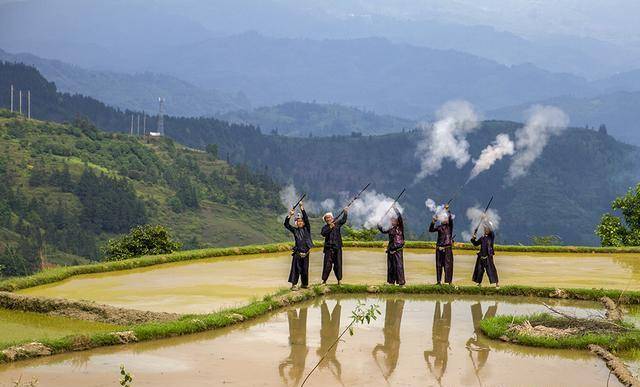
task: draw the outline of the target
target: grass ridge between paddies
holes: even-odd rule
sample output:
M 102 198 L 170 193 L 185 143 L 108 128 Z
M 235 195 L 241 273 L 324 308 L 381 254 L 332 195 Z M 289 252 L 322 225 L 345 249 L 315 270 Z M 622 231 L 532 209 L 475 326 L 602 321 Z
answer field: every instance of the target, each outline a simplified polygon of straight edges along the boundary
M 91 274 L 127 270 L 175 262 L 230 256 L 281 252 L 290 251 L 292 245 L 288 243 L 273 243 L 275 244 L 254 245 L 220 248 L 212 248 L 180 251 L 175 253 L 140 257 L 118 261 L 59 267 L 47 269 L 30 276 L 10 278 L 0 282 L 0 291 L 14 291 L 61 281 L 76 275 Z M 499 252 L 554 253 L 573 253 L 586 254 L 597 253 L 640 254 L 640 247 L 602 247 L 580 246 L 536 246 L 496 245 L 495 249 Z M 365 248 L 385 248 L 386 242 L 382 241 L 344 241 L 344 247 Z M 407 241 L 404 247 L 410 249 L 435 249 L 435 242 L 423 241 Z M 468 243 L 455 243 L 455 250 L 465 250 L 474 251 L 478 249 Z M 316 248 L 321 248 L 323 243 L 316 240 Z
M 565 317 L 554 316 L 547 313 L 540 313 L 526 316 L 502 315 L 481 320 L 480 327 L 485 335 L 492 339 L 528 346 L 556 349 L 588 349 L 590 345 L 597 345 L 613 351 L 636 350 L 640 348 L 640 330 L 628 322 L 621 322 L 616 325 L 608 323 L 604 320 L 584 319 L 569 319 Z M 512 328 L 528 324 L 533 327 L 542 326 L 547 328 L 556 329 L 561 332 L 564 328 L 570 331 L 566 334 L 558 335 L 526 333 Z
M 175 321 L 153 322 L 126 327 L 126 331 L 120 332 L 98 333 L 90 335 L 74 335 L 61 338 L 43 340 L 39 343 L 48 349 L 49 354 L 53 354 L 135 342 L 152 340 L 196 333 L 225 327 L 247 321 L 298 303 L 328 294 L 361 294 L 365 295 L 382 294 L 440 294 L 502 296 L 517 296 L 584 300 L 595 301 L 604 296 L 617 299 L 622 304 L 640 304 L 640 291 L 630 291 L 599 289 L 562 289 L 522 286 L 505 286 L 498 289 L 490 287 L 438 285 L 411 285 L 404 287 L 388 285 L 345 285 L 314 285 L 306 290 L 294 291 L 282 290 L 241 307 L 225 309 L 214 313 L 185 315 Z M 27 352 L 15 358 L 10 358 L 5 355 L 6 351 L 16 352 L 16 348 L 0 348 L 0 362 L 8 362 L 32 357 Z M 640 341 L 630 341 L 624 345 L 629 348 L 640 348 Z

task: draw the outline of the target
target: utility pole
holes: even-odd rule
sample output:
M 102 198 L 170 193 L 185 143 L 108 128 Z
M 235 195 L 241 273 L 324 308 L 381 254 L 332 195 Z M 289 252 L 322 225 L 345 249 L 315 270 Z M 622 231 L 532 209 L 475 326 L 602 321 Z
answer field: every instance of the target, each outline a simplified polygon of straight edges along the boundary
M 143 112 L 143 138 L 146 134 L 146 114 L 147 113 Z
M 158 125 L 158 131 L 160 135 L 160 136 L 164 136 L 164 99 L 161 97 L 158 98 L 159 102 Z
M 19 114 L 22 115 L 22 90 L 20 90 L 19 93 Z
M 28 119 L 31 119 L 31 93 L 29 89 L 27 92 L 27 103 Z
M 10 89 L 10 95 L 11 99 L 10 104 L 10 109 L 12 113 L 14 110 L 14 86 L 15 85 L 11 84 Z
M 136 115 L 137 119 L 137 135 L 139 138 L 140 132 L 140 116 L 138 115 Z
M 133 128 L 134 120 L 134 116 L 132 113 L 131 118 L 130 135 L 131 136 L 133 136 Z

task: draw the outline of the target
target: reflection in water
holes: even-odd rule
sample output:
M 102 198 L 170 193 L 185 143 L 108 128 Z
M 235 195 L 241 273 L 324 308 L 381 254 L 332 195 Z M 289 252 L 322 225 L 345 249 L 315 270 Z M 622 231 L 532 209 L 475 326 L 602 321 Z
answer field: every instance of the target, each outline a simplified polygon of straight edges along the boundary
M 373 350 L 372 354 L 376 362 L 381 369 L 385 379 L 388 380 L 395 370 L 397 366 L 400 346 L 400 332 L 405 300 L 393 300 L 389 299 L 386 301 L 385 320 L 383 331 L 384 337 L 384 344 L 377 344 Z M 380 353 L 384 354 L 384 362 L 381 364 L 378 357 Z
M 440 385 L 446 370 L 448 360 L 449 340 L 449 336 L 451 324 L 451 316 L 452 306 L 450 301 L 444 304 L 441 313 L 441 301 L 436 301 L 434 313 L 432 332 L 432 343 L 433 349 L 430 351 L 424 351 L 424 358 L 427 363 L 429 371 L 433 374 Z M 432 366 L 430 357 L 435 358 Z
M 337 343 L 336 342 L 340 333 L 341 306 L 339 299 L 330 314 L 326 301 L 323 301 L 321 308 L 320 346 L 317 351 L 318 357 L 326 356 L 319 366 L 320 368 L 324 368 L 328 367 L 337 380 L 342 384 L 342 369 L 341 364 L 336 357 Z M 332 347 L 335 342 L 336 345 Z
M 290 353 L 288 357 L 279 364 L 279 374 L 285 384 L 295 386 L 299 385 L 304 373 L 308 349 L 306 341 L 307 311 L 307 306 L 298 310 L 292 309 L 287 312 L 289 331 L 289 337 Z
M 474 331 L 473 336 L 467 340 L 466 347 L 469 352 L 469 356 L 472 362 L 475 374 L 480 384 L 482 385 L 479 372 L 487 362 L 490 350 L 489 346 L 483 341 L 479 339 L 479 335 L 481 335 L 480 324 L 481 320 L 493 317 L 497 314 L 498 303 L 496 302 L 488 308 L 483 317 L 481 302 L 477 302 L 470 306 Z M 474 358 L 474 351 L 477 355 L 477 362 Z

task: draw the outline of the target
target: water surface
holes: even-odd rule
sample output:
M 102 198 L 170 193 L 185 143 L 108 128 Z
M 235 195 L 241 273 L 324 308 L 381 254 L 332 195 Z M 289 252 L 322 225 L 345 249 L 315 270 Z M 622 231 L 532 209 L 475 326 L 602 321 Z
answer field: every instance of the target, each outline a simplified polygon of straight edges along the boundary
M 61 297 L 71 299 L 84 299 L 124 307 L 145 310 L 188 313 L 206 313 L 222 308 L 246 303 L 255 297 L 261 297 L 287 285 L 291 256 L 286 253 L 279 253 L 215 258 L 161 265 L 125 271 L 76 276 L 61 282 L 23 290 L 24 294 Z M 541 286 L 599 288 L 611 288 L 640 290 L 640 256 L 631 254 L 544 254 L 500 253 L 495 258 L 502 284 L 515 284 Z M 386 281 L 386 259 L 383 249 L 344 249 L 344 283 L 376 284 Z M 434 255 L 432 250 L 406 250 L 405 255 L 406 277 L 408 284 L 435 283 Z M 466 251 L 455 256 L 454 283 L 459 284 L 472 284 L 471 279 L 475 256 Z M 320 282 L 322 252 L 317 248 L 310 256 L 310 277 L 312 283 Z M 330 282 L 335 282 L 335 278 L 330 277 Z
M 0 381 L 8 382 L 22 375 L 24 381 L 36 376 L 45 386 L 113 386 L 117 380 L 119 365 L 124 364 L 135 376 L 134 386 L 204 386 L 228 384 L 239 386 L 297 386 L 324 353 L 329 354 L 308 382 L 308 386 L 371 386 L 436 385 L 451 386 L 472 385 L 567 386 L 605 386 L 610 373 L 603 362 L 585 351 L 552 350 L 522 347 L 485 339 L 478 330 L 479 322 L 482 318 L 499 314 L 524 314 L 546 310 L 536 300 L 525 298 L 496 298 L 448 296 L 404 296 L 360 298 L 370 304 L 377 303 L 384 314 L 370 325 L 357 327 L 354 336 L 347 335 L 330 351 L 331 345 L 349 322 L 349 317 L 356 304 L 356 299 L 343 297 L 316 300 L 234 327 L 176 338 L 60 355 L 0 366 Z M 585 317 L 600 308 L 596 303 L 554 301 L 554 305 L 566 312 Z M 609 386 L 619 386 L 614 377 L 609 382 Z

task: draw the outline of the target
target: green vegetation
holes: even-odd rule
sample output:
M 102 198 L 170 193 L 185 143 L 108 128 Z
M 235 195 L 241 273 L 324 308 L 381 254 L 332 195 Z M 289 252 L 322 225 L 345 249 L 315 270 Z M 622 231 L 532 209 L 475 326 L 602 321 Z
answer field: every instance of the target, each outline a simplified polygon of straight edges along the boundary
M 608 213 L 603 216 L 596 230 L 596 234 L 600 237 L 603 246 L 640 246 L 640 183 L 634 189 L 630 189 L 626 195 L 616 198 L 611 205 L 612 210 L 622 212 L 622 218 Z
M 480 324 L 481 330 L 489 337 L 496 340 L 504 336 L 511 341 L 519 344 L 538 347 L 572 349 L 587 349 L 591 343 L 615 351 L 622 351 L 640 348 L 640 331 L 629 324 L 621 325 L 615 329 L 603 322 L 599 325 L 591 320 L 572 320 L 562 317 L 557 317 L 544 313 L 527 316 L 512 316 L 508 315 L 498 316 L 482 320 Z M 509 329 L 511 326 L 521 324 L 528 320 L 532 326 L 541 325 L 549 327 L 568 328 L 582 324 L 591 326 L 591 328 L 583 332 L 564 336 L 555 337 L 532 335 L 517 332 Z
M 24 119 L 2 110 L 5 117 L 0 119 L 0 232 L 3 237 L 0 246 L 0 261 L 5 277 L 30 274 L 53 263 L 62 265 L 77 264 L 101 258 L 100 246 L 116 235 L 128 232 L 133 227 L 147 223 L 170 224 L 179 241 L 189 248 L 227 244 L 232 240 L 248 243 L 285 239 L 276 214 L 281 210 L 277 185 L 265 175 L 252 173 L 245 165 L 232 166 L 223 161 L 210 158 L 207 154 L 179 147 L 168 139 L 145 141 L 124 135 L 101 132 L 84 119 L 77 119 L 70 125 Z
M 125 259 L 147 255 L 169 254 L 179 249 L 181 244 L 172 240 L 169 230 L 163 226 L 157 225 L 147 225 L 143 226 L 138 226 L 132 229 L 129 233 L 118 238 L 109 240 L 105 248 L 105 261 L 117 261 Z
M 242 307 L 226 309 L 215 313 L 199 315 L 186 315 L 175 321 L 149 323 L 133 326 L 127 328 L 133 335 L 137 341 L 144 341 L 196 333 L 224 327 L 255 318 L 291 305 L 330 293 L 335 294 L 447 294 L 504 296 L 553 297 L 555 289 L 523 286 L 505 286 L 498 289 L 486 287 L 466 286 L 411 285 L 404 287 L 389 285 L 372 286 L 368 285 L 312 285 L 310 289 L 291 292 L 283 290 Z M 55 353 L 119 344 L 123 343 L 121 336 L 110 333 L 96 333 L 89 335 L 75 335 L 59 338 L 41 340 L 41 343 L 50 348 Z M 594 301 L 604 296 L 619 300 L 619 304 L 640 304 L 640 292 L 602 289 L 563 289 L 562 298 Z M 620 339 L 620 348 L 623 344 L 631 349 L 630 343 L 640 347 L 640 341 L 634 341 L 630 338 Z M 9 360 L 0 357 L 0 362 Z M 121 263 L 127 261 L 120 261 L 112 263 Z M 77 343 L 83 343 L 80 348 Z M 7 347 L 0 346 L 0 350 Z

